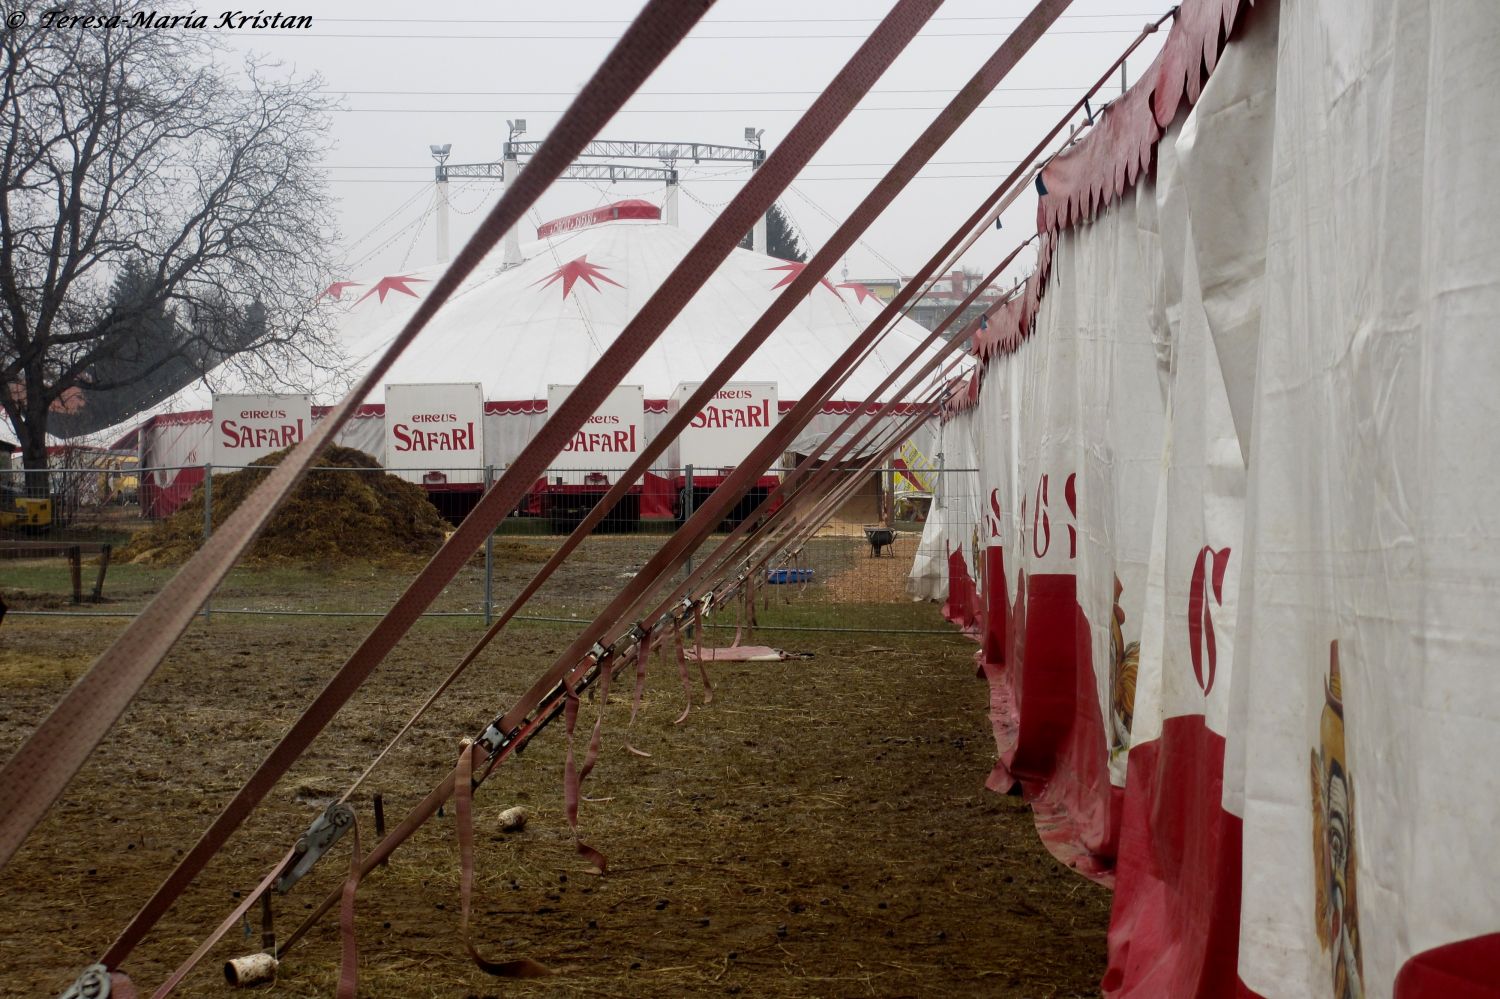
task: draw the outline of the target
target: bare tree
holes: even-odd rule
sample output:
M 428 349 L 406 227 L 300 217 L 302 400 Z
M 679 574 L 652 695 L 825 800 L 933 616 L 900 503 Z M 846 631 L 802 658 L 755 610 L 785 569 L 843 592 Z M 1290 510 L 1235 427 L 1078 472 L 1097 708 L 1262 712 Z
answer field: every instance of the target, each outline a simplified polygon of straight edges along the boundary
M 119 16 L 120 25 L 111 29 L 42 27 L 39 19 L 0 36 L 0 375 L 0 406 L 20 435 L 25 468 L 44 471 L 49 426 L 70 436 L 114 425 L 233 357 L 273 368 L 292 356 L 324 355 L 329 347 L 329 330 L 312 307 L 326 276 L 323 265 L 334 234 L 325 184 L 317 167 L 326 145 L 328 103 L 316 78 L 291 78 L 278 67 L 247 58 L 242 72 L 223 69 L 224 50 L 207 30 L 157 30 L 130 24 L 133 9 L 116 0 L 71 5 L 69 13 Z M 45 471 L 28 477 L 31 491 L 46 490 Z

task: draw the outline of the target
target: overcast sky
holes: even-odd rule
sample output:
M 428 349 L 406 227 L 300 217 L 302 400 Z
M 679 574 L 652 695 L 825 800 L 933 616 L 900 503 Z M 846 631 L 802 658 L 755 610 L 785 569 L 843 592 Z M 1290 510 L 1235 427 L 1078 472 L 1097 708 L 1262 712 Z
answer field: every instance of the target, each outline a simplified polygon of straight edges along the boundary
M 527 119 L 526 139 L 541 140 L 641 4 L 603 0 L 556 0 L 550 4 L 305 0 L 281 11 L 314 16 L 314 28 L 297 32 L 221 32 L 228 44 L 273 55 L 303 73 L 319 73 L 342 108 L 332 116 L 333 149 L 325 160 L 342 232 L 343 276 L 361 278 L 413 269 L 436 262 L 431 144 L 452 143 L 452 164 L 499 159 L 508 117 Z M 602 134 L 606 138 L 742 144 L 745 126 L 764 128 L 764 146 L 772 150 L 891 4 L 850 0 L 721 0 Z M 1077 0 L 1070 9 L 846 258 L 853 280 L 914 271 L 1160 9 L 1132 0 Z M 816 157 L 781 202 L 814 249 L 859 201 L 1031 6 L 1018 0 L 949 0 Z M 682 175 L 681 224 L 695 234 L 737 192 L 749 170 L 731 165 L 678 163 Z M 661 198 L 659 185 L 555 184 L 521 232 L 523 241 L 535 238 L 535 222 L 627 197 Z M 989 231 L 964 261 L 985 271 L 1035 228 L 1035 199 L 1030 192 L 1006 214 L 1004 231 Z M 497 196 L 494 183 L 453 181 L 451 247 L 456 251 Z M 1127 69 L 1131 82 L 1155 54 L 1159 35 L 1134 55 Z M 1117 77 L 1104 94 L 1119 94 Z

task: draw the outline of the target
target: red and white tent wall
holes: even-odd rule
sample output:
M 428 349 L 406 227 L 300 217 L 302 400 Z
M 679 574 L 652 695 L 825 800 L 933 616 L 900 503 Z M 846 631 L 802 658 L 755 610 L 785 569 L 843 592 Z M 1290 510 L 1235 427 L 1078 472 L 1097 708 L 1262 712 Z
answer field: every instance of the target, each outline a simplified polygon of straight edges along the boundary
M 145 421 L 135 434 L 120 441 L 115 446 L 138 450 L 145 473 L 142 489 L 143 514 L 149 517 L 167 516 L 183 503 L 202 480 L 202 468 L 211 454 L 211 411 L 202 409 L 154 415 Z M 486 401 L 484 409 L 484 436 L 485 462 L 500 469 L 515 458 L 545 422 L 548 408 L 546 399 L 509 401 Z M 337 435 L 337 444 L 363 451 L 381 460 L 385 444 L 385 406 L 374 403 L 362 405 Z M 643 497 L 642 514 L 649 517 L 671 517 L 676 489 L 666 477 L 651 476 Z M 831 433 L 859 404 L 831 400 L 809 426 L 809 433 Z M 668 399 L 646 399 L 644 430 L 649 441 L 669 420 Z M 611 465 L 606 456 L 599 470 L 620 471 L 630 463 L 625 459 Z M 314 424 L 329 410 L 327 406 L 313 407 Z M 779 400 L 781 413 L 791 410 L 796 401 Z M 716 476 L 720 469 L 702 469 L 698 476 Z M 901 406 L 891 421 L 910 408 Z M 921 433 L 921 447 L 932 447 Z
M 1052 852 L 1115 890 L 1104 991 L 1111 996 L 1496 996 L 1500 991 L 1500 856 L 1492 847 L 1500 809 L 1500 553 L 1500 393 L 1500 238 L 1488 179 L 1500 140 L 1500 6 L 1483 1 L 1347 4 L 1187 2 L 1157 63 L 1090 133 L 1044 171 L 1042 266 L 1020 298 L 996 311 L 980 341 L 981 376 L 958 395 L 943 435 L 973 440 L 984 503 L 977 544 L 957 568 L 980 577 L 975 598 L 998 751 L 992 787 L 1021 783 Z M 926 574 L 922 595 L 954 597 L 955 581 Z
M 973 420 L 965 413 L 929 429 L 933 436 L 931 455 L 942 455 L 942 469 L 935 474 L 934 496 L 908 581 L 908 590 L 918 599 L 943 602 L 948 618 L 964 628 L 975 629 L 978 621 L 977 595 L 968 566 L 974 561 L 981 518 L 981 498 L 974 470 L 979 466 Z M 957 585 L 949 585 L 951 572 Z

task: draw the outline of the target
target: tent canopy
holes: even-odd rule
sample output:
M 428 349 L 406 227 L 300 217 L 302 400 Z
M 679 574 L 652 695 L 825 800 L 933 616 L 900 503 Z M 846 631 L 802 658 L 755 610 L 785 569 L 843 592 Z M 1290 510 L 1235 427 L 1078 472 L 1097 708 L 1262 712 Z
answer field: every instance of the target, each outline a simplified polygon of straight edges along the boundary
M 568 231 L 522 246 L 523 263 L 505 268 L 498 252 L 480 266 L 393 367 L 385 383 L 482 382 L 487 401 L 546 400 L 549 384 L 576 384 L 693 247 L 694 236 L 658 220 L 623 218 Z M 230 363 L 144 415 L 208 409 L 214 392 L 300 391 L 325 404 L 335 402 L 355 376 L 368 369 L 399 332 L 445 268 L 431 267 L 334 283 L 324 292 L 319 307 L 336 310 L 337 340 L 347 362 L 341 373 L 322 368 L 284 374 L 284 385 L 252 384 Z M 679 383 L 701 381 L 804 266 L 737 248 L 621 382 L 642 386 L 647 399 L 667 399 Z M 776 382 L 782 400 L 797 400 L 880 311 L 881 303 L 863 286 L 824 279 L 733 377 L 736 382 Z M 929 333 L 910 320 L 900 320 L 837 393 L 838 401 L 863 401 Z M 384 391 L 379 389 L 364 401 L 381 402 Z

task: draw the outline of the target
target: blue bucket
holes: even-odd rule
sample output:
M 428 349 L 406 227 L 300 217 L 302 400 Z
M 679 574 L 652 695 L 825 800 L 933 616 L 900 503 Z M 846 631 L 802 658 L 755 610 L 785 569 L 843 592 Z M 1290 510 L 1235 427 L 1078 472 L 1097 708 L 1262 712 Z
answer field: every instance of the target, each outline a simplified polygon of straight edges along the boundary
M 815 570 L 809 569 L 784 569 L 767 570 L 767 582 L 771 584 L 782 584 L 806 582 L 812 579 Z

